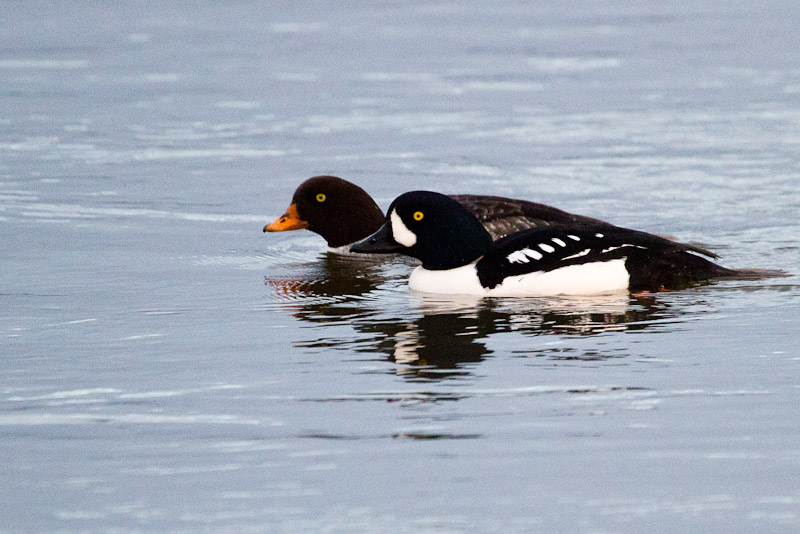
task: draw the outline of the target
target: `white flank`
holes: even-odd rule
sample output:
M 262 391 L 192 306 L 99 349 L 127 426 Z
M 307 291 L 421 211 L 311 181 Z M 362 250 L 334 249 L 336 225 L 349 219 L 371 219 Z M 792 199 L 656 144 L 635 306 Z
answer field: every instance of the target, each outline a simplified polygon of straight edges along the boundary
M 406 247 L 411 247 L 416 244 L 417 238 L 416 234 L 409 230 L 395 210 L 392 210 L 390 217 L 393 237 L 396 242 Z
M 444 294 L 459 294 L 482 295 L 486 293 L 485 288 L 480 284 L 474 262 L 465 266 L 447 270 L 427 270 L 420 266 L 416 267 L 412 272 L 409 278 L 409 289 L 422 292 Z
M 551 253 L 555 251 L 555 248 L 547 244 L 539 244 L 538 247 L 546 252 Z
M 627 290 L 629 282 L 629 274 L 625 267 L 625 258 L 609 261 L 567 266 L 547 272 L 536 272 L 518 276 L 512 276 L 505 279 L 502 284 L 484 293 L 493 296 L 539 296 L 562 295 L 594 295 Z
M 498 296 L 539 296 L 572 295 L 580 296 L 605 294 L 628 290 L 629 275 L 625 267 L 625 257 L 609 261 L 567 266 L 547 272 L 540 271 L 506 278 L 503 283 L 489 290 L 482 286 L 478 278 L 474 263 L 454 269 L 438 271 L 427 270 L 420 266 L 414 269 L 409 278 L 409 288 L 413 291 L 432 293 Z

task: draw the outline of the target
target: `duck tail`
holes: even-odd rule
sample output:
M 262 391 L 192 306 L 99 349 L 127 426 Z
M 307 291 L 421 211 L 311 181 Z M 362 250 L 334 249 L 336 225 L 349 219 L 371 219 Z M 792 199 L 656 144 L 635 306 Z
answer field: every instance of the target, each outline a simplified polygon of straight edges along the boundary
M 758 280 L 772 278 L 781 278 L 790 277 L 790 274 L 780 270 L 774 269 L 744 268 L 746 269 L 725 269 L 725 272 L 721 273 L 719 277 L 721 278 L 741 280 Z

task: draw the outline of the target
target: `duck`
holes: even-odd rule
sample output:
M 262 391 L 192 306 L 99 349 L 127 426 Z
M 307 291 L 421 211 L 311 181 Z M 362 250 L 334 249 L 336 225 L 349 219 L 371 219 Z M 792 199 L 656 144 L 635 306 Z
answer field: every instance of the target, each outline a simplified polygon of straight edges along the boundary
M 263 232 L 279 232 L 306 229 L 318 234 L 326 240 L 329 251 L 347 253 L 352 244 L 367 237 L 379 229 L 385 220 L 384 213 L 369 194 L 360 186 L 336 176 L 323 175 L 309 178 L 298 186 L 285 213 L 263 228 Z M 580 222 L 591 223 L 603 223 L 597 219 L 571 213 L 543 204 L 498 196 L 459 194 L 450 197 L 462 205 L 479 220 L 494 240 L 524 229 L 559 224 Z
M 429 293 L 492 296 L 522 296 L 597 295 L 619 292 L 644 293 L 682 289 L 707 281 L 724 278 L 761 278 L 767 271 L 728 269 L 714 262 L 716 255 L 703 249 L 644 232 L 600 222 L 577 221 L 528 229 L 513 233 L 495 241 L 472 213 L 452 197 L 429 191 L 412 191 L 399 196 L 391 203 L 384 224 L 375 233 L 352 245 L 350 250 L 360 253 L 402 253 L 422 261 L 409 276 L 409 290 Z

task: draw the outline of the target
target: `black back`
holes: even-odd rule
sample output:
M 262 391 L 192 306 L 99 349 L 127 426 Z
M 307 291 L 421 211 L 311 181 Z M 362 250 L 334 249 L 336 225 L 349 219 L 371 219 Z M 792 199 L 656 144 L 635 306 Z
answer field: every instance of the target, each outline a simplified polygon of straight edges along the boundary
M 680 289 L 708 279 L 735 275 L 736 271 L 730 270 L 713 263 L 700 255 L 699 249 L 643 232 L 622 228 L 607 224 L 588 224 L 578 223 L 537 228 L 510 235 L 495 242 L 493 247 L 477 264 L 478 276 L 483 286 L 492 288 L 500 284 L 506 277 L 541 271 L 545 272 L 569 266 L 624 258 L 626 268 L 630 276 L 629 289 L 633 291 L 653 291 L 665 289 Z
M 469 210 L 480 221 L 495 240 L 507 235 L 527 229 L 558 224 L 581 223 L 606 224 L 604 221 L 571 213 L 543 204 L 517 199 L 496 196 L 463 194 L 451 196 Z

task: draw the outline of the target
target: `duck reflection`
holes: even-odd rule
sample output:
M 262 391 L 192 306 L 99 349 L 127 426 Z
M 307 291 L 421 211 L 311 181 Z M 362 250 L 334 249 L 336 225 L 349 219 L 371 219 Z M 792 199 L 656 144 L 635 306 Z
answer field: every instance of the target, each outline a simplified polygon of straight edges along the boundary
M 404 329 L 395 334 L 393 346 L 390 351 L 390 359 L 403 366 L 399 372 L 429 379 L 469 374 L 476 363 L 491 355 L 496 350 L 535 357 L 545 357 L 549 360 L 604 360 L 629 355 L 611 347 L 602 350 L 594 348 L 585 349 L 563 340 L 629 330 L 643 330 L 661 321 L 667 313 L 665 307 L 652 297 L 630 297 L 627 293 L 593 298 L 537 299 L 476 299 L 470 303 L 465 300 L 448 302 L 437 296 L 410 295 L 422 316 L 404 324 Z M 511 348 L 505 343 L 491 343 L 492 335 L 505 332 L 516 332 L 519 336 L 503 337 L 512 342 Z M 543 341 L 532 343 L 521 338 L 544 337 Z
M 502 328 L 503 318 L 489 307 L 483 306 L 479 298 L 469 297 L 457 297 L 447 300 L 412 294 L 409 299 L 421 316 L 400 323 L 390 345 L 382 348 L 391 360 L 400 365 L 396 370 L 399 374 L 428 379 L 439 379 L 469 374 L 473 366 L 494 352 L 486 346 L 486 338 Z
M 302 305 L 317 304 L 321 301 L 340 301 L 349 297 L 357 297 L 373 291 L 387 279 L 381 274 L 385 266 L 378 258 L 349 256 L 330 253 L 324 253 L 319 261 L 310 263 L 306 262 L 281 266 L 280 270 L 265 277 L 265 283 L 273 292 L 273 297 L 279 302 L 296 303 Z
M 411 263 L 387 262 L 326 255 L 318 264 L 298 266 L 292 270 L 266 277 L 265 281 L 278 305 L 300 320 L 320 327 L 302 331 L 312 339 L 297 339 L 294 344 L 298 348 L 321 351 L 339 350 L 382 355 L 381 359 L 395 363 L 394 372 L 411 380 L 441 380 L 472 375 L 476 366 L 497 351 L 521 357 L 543 358 L 550 362 L 566 360 L 599 361 L 630 356 L 630 342 L 590 344 L 579 342 L 587 337 L 626 331 L 643 331 L 674 323 L 669 307 L 655 296 L 632 296 L 627 293 L 596 297 L 530 298 L 495 298 L 409 293 L 405 283 Z

